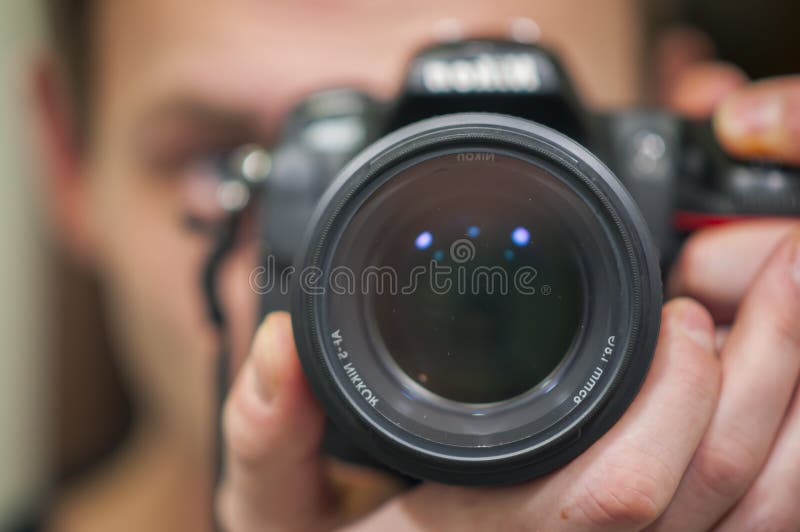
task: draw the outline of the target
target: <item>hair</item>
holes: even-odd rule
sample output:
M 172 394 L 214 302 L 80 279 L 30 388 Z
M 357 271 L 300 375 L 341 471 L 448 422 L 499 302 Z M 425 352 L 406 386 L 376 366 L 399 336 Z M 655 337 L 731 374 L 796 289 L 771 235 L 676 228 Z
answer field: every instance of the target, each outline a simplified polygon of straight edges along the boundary
M 75 107 L 78 130 L 82 130 L 89 110 L 93 56 L 93 45 L 92 41 L 95 0 L 46 0 L 46 15 L 53 47 L 62 63 L 68 86 Z

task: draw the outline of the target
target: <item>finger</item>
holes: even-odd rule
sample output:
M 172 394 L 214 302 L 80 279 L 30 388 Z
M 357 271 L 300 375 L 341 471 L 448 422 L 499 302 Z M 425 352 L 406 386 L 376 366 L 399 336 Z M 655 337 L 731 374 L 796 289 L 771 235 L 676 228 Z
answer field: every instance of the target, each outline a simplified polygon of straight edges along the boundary
M 745 158 L 761 157 L 793 164 L 800 164 L 800 76 L 788 76 L 759 82 L 738 90 L 726 98 L 719 107 L 714 116 L 714 123 L 716 134 L 724 148 L 735 156 Z
M 763 465 L 794 391 L 800 370 L 800 327 L 797 320 L 800 315 L 800 231 L 786 238 L 770 258 L 746 295 L 721 355 L 723 381 L 717 410 L 670 507 L 659 522 L 660 530 L 706 530 L 724 515 L 747 490 Z
M 696 118 L 704 118 L 710 116 L 714 108 L 725 97 L 747 81 L 746 75 L 737 67 L 728 63 L 713 61 L 716 55 L 714 46 L 706 35 L 692 28 L 683 27 L 668 31 L 658 42 L 655 55 L 657 68 L 659 100 L 661 104 L 689 117 Z
M 319 452 L 324 417 L 305 382 L 294 345 L 290 319 L 287 313 L 274 313 L 269 316 L 256 334 L 251 353 L 241 369 L 226 405 L 223 418 L 226 449 L 224 481 L 218 497 L 218 509 L 221 520 L 229 530 L 236 532 L 270 529 L 311 530 L 330 517 L 332 504 L 330 492 L 324 479 L 322 461 Z
M 723 349 L 730 333 L 730 326 L 718 326 L 716 330 L 715 345 L 717 352 L 721 352 Z
M 783 531 L 796 530 L 800 521 L 800 508 L 797 498 L 800 493 L 800 440 L 800 394 L 796 393 L 795 398 L 769 458 L 758 478 L 745 496 L 724 519 L 718 529 L 723 532 L 733 532 L 741 530 L 770 530 Z
M 697 63 L 712 60 L 716 55 L 714 47 L 707 35 L 691 27 L 677 27 L 664 32 L 657 41 L 654 56 L 656 68 L 656 86 L 659 102 L 663 105 L 667 105 L 670 100 L 675 85 L 686 69 Z
M 686 68 L 677 79 L 673 85 L 667 99 L 667 106 L 685 116 L 698 119 L 710 116 L 717 105 L 727 96 L 746 83 L 747 77 L 740 69 L 731 64 L 719 62 L 701 62 Z
M 620 422 L 591 448 L 568 466 L 559 477 L 557 491 L 563 489 L 566 494 L 559 503 L 561 509 L 548 511 L 555 519 L 546 529 L 593 530 L 639 530 L 656 519 L 667 506 L 707 427 L 716 405 L 720 377 L 719 362 L 714 351 L 714 326 L 708 312 L 695 302 L 680 298 L 669 303 L 664 307 L 662 328 L 652 367 L 640 393 Z
M 790 231 L 800 229 L 800 219 L 764 219 L 725 225 L 706 229 L 696 233 L 687 241 L 670 273 L 667 292 L 670 297 L 687 296 L 698 300 L 709 309 L 718 323 L 730 323 L 734 316 L 746 291 L 767 258 Z

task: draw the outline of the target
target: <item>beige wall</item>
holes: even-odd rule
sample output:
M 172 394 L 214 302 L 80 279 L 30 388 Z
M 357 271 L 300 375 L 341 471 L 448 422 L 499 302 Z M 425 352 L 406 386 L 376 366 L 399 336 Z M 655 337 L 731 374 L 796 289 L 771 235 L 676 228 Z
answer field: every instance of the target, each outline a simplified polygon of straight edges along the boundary
M 46 466 L 44 462 L 45 438 L 44 406 L 47 391 L 44 387 L 47 380 L 45 369 L 47 338 L 44 275 L 43 235 L 35 207 L 39 202 L 36 192 L 37 180 L 29 147 L 30 128 L 24 95 L 25 68 L 33 53 L 41 33 L 37 9 L 40 3 L 33 0 L 0 0 L 0 529 L 44 484 Z

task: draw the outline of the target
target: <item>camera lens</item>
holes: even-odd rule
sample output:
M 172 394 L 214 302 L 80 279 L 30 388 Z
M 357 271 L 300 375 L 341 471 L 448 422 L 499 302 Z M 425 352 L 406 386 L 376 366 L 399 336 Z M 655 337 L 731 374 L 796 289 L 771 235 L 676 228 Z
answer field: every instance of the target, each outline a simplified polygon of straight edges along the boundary
M 601 435 L 621 416 L 640 385 L 652 356 L 660 311 L 660 276 L 640 213 L 615 177 L 593 155 L 566 137 L 534 123 L 497 114 L 451 115 L 417 123 L 385 137 L 350 162 L 323 199 L 303 245 L 306 252 L 297 265 L 292 312 L 301 359 L 310 382 L 330 416 L 349 438 L 388 466 L 412 476 L 454 483 L 512 483 L 545 473 L 573 458 Z

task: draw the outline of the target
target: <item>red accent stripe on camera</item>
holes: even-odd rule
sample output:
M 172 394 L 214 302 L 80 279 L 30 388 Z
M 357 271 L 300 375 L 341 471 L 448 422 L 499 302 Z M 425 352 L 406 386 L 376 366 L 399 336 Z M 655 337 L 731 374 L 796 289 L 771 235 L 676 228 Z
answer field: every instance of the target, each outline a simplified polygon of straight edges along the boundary
M 692 231 L 706 227 L 720 225 L 733 222 L 759 218 L 759 216 L 749 215 L 730 215 L 688 211 L 675 211 L 673 218 L 673 224 L 674 228 L 680 231 Z

